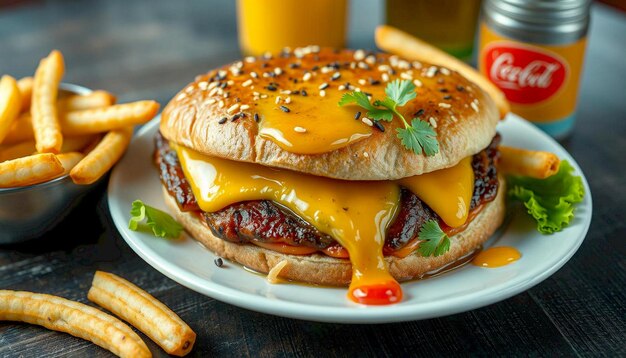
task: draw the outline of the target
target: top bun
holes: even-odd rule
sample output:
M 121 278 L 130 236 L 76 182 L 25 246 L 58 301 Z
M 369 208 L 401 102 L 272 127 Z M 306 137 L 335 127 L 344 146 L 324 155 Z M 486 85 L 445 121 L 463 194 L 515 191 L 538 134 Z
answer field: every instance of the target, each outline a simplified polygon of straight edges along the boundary
M 499 117 L 493 100 L 477 86 L 456 72 L 439 66 L 402 60 L 396 56 L 361 51 L 320 49 L 316 45 L 272 56 L 250 57 L 199 76 L 171 100 L 163 111 L 160 130 L 167 139 L 205 154 L 233 160 L 283 168 L 314 175 L 349 180 L 388 180 L 423 174 L 455 165 L 462 159 L 483 150 L 492 140 Z M 433 156 L 419 155 L 405 148 L 397 137 L 396 128 L 403 128 L 402 120 L 395 118 L 390 122 L 383 122 L 384 132 L 353 120 L 357 111 L 362 111 L 362 117 L 366 116 L 366 110 L 355 106 L 338 107 L 338 103 L 343 94 L 357 90 L 370 94 L 372 100 L 385 98 L 385 83 L 396 79 L 410 79 L 416 86 L 416 97 L 398 110 L 410 122 L 413 117 L 430 122 L 437 134 L 439 152 Z M 369 135 L 345 146 L 314 154 L 299 154 L 271 139 L 258 135 L 265 121 L 277 119 L 281 121 L 308 121 L 325 125 L 324 130 L 329 130 L 342 121 L 351 121 L 363 126 Z M 298 133 L 306 130 L 294 127 Z

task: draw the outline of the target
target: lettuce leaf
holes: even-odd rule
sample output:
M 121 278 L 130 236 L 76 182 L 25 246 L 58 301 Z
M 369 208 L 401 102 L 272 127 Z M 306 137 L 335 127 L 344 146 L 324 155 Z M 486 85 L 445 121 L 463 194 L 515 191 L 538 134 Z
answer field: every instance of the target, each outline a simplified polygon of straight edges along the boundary
M 160 210 L 145 204 L 140 200 L 135 200 L 132 204 L 130 212 L 131 217 L 129 223 L 129 229 L 136 231 L 140 229 L 139 224 L 144 220 L 146 220 L 146 224 L 151 230 L 155 237 L 179 238 L 184 227 L 168 214 Z
M 537 230 L 544 234 L 551 234 L 561 230 L 568 225 L 574 216 L 574 204 L 582 201 L 585 193 L 581 177 L 572 174 L 574 168 L 565 160 L 560 163 L 559 173 L 545 179 L 540 179 L 518 176 L 508 176 L 508 194 L 510 198 L 518 200 L 522 202 L 531 216 L 537 221 Z

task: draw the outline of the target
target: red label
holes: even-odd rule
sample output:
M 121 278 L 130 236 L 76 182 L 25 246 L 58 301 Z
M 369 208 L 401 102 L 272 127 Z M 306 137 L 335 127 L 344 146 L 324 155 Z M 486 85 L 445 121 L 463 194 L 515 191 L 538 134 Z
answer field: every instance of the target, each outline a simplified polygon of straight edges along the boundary
M 556 55 L 530 48 L 499 43 L 488 47 L 484 57 L 486 71 L 490 80 L 504 92 L 508 100 L 514 103 L 525 104 L 534 104 L 545 100 L 557 93 L 564 83 L 567 75 L 567 65 L 564 60 Z

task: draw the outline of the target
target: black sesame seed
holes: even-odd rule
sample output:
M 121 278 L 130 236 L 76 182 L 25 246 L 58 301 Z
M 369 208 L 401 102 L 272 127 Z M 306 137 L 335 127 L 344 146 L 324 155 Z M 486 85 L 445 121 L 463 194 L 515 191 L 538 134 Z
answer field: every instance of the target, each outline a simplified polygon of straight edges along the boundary
M 240 118 L 242 116 L 239 112 L 238 114 L 233 115 L 230 121 L 233 122 Z
M 361 114 L 360 110 L 358 113 L 357 111 L 354 117 L 355 120 L 358 120 L 360 118 Z
M 461 85 L 457 85 L 456 88 L 458 91 L 462 92 L 466 89 Z
M 261 65 L 262 68 L 266 68 L 269 67 L 269 64 L 266 62 Z
M 424 112 L 424 109 L 420 109 L 413 115 L 416 117 L 418 117 L 424 114 L 425 110 Z
M 329 86 L 329 84 L 328 83 L 324 83 L 320 86 L 319 87 L 320 90 L 324 90 L 328 88 Z
M 372 78 L 370 78 L 369 81 L 370 85 L 376 85 L 380 84 L 380 81 L 378 80 L 376 80 Z
M 450 95 L 446 95 L 442 98 L 445 100 L 449 100 L 453 97 Z
M 222 258 L 221 257 L 217 257 L 219 258 L 214 259 L 214 264 L 218 267 L 222 267 L 224 263 Z
M 283 105 L 282 105 L 279 107 L 283 112 L 288 113 L 290 112 L 289 108 Z
M 269 86 L 265 87 L 267 90 L 272 91 L 276 91 L 277 89 L 276 87 L 272 85 L 267 85 Z
M 443 93 L 447 93 L 448 91 L 448 89 L 446 88 L 440 88 L 439 91 Z
M 371 97 L 372 97 L 372 94 L 368 92 L 363 92 L 366 96 Z
M 391 68 L 393 69 L 390 69 L 389 73 L 392 75 L 396 75 L 396 73 L 395 69 Z
M 374 127 L 375 127 L 382 132 L 386 131 L 385 130 L 384 126 L 378 121 L 373 121 L 373 123 Z
M 317 65 L 313 66 L 311 70 L 314 71 L 316 71 L 320 68 L 318 67 L 320 66 Z
M 225 117 L 221 118 L 218 122 L 220 124 L 224 124 L 228 119 L 227 117 Z
M 293 63 L 289 64 L 289 67 L 292 69 L 296 69 L 300 67 L 300 64 L 296 63 Z
M 220 88 L 224 89 L 226 88 L 228 84 L 226 82 L 222 82 L 220 85 Z
M 255 112 L 254 117 L 255 122 L 257 122 L 257 124 L 260 120 L 258 113 L 256 113 Z
M 305 97 L 308 95 L 306 91 L 307 90 L 302 89 L 304 90 L 301 90 L 301 95 Z

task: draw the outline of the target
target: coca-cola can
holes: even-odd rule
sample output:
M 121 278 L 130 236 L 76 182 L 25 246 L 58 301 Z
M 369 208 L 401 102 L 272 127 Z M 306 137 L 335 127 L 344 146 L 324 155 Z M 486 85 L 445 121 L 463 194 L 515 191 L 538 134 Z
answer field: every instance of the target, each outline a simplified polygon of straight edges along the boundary
M 590 0 L 484 0 L 482 8 L 479 41 L 479 54 L 478 63 L 480 71 L 503 91 L 510 103 L 513 112 L 532 122 L 549 134 L 556 138 L 562 138 L 571 133 L 574 124 L 578 91 L 582 70 L 586 45 L 586 36 L 589 24 Z

